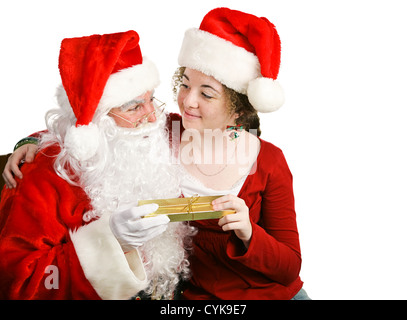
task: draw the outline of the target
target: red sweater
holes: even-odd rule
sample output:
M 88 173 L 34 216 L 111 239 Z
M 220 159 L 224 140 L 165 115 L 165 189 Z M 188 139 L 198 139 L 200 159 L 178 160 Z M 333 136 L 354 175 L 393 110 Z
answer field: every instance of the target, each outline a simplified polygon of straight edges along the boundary
M 249 208 L 253 232 L 251 242 L 247 252 L 243 247 L 242 242 L 235 236 L 234 232 L 224 232 L 218 225 L 218 220 L 207 220 L 197 221 L 192 224 L 200 230 L 194 239 L 194 252 L 190 259 L 193 276 L 188 287 L 183 294 L 186 299 L 222 299 L 227 300 L 250 299 L 291 299 L 301 288 L 303 284 L 299 276 L 301 264 L 301 257 L 292 185 L 292 176 L 281 149 L 261 139 L 261 147 L 257 160 L 256 172 L 248 176 L 238 196 L 244 200 Z

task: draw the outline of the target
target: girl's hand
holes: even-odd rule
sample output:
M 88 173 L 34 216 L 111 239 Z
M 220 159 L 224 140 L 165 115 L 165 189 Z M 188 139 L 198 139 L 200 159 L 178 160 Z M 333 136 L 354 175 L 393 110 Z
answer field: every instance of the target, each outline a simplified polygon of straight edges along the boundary
M 38 146 L 34 144 L 25 144 L 13 152 L 8 159 L 7 163 L 2 174 L 4 180 L 7 188 L 11 189 L 16 187 L 18 182 L 14 179 L 14 175 L 22 180 L 23 176 L 19 168 L 20 164 L 23 160 L 28 163 L 32 162 L 38 149 Z
M 246 205 L 244 200 L 233 195 L 227 195 L 217 199 L 212 202 L 213 210 L 225 210 L 227 209 L 236 211 L 236 213 L 227 215 L 219 219 L 219 226 L 221 226 L 223 231 L 228 231 L 233 230 L 238 238 L 243 242 L 246 248 L 250 247 L 249 246 L 252 235 L 252 227 L 249 216 L 249 209 Z

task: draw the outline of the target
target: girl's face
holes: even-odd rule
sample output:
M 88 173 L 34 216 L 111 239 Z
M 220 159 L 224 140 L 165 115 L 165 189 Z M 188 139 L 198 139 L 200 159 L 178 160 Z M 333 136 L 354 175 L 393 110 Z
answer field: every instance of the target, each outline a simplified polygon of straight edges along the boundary
M 182 117 L 183 125 L 185 129 L 198 129 L 201 133 L 205 129 L 220 129 L 224 131 L 228 125 L 234 125 L 238 115 L 230 112 L 227 102 L 227 98 L 221 83 L 212 77 L 193 69 L 186 68 L 183 77 L 181 86 L 178 95 L 178 103 Z

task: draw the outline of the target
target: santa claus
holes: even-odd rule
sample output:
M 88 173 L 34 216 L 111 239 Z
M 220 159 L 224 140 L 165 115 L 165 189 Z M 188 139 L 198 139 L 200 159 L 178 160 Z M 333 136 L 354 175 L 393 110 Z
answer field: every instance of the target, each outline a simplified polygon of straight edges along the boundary
M 168 116 L 154 97 L 154 89 L 160 83 L 155 65 L 141 54 L 138 34 L 134 31 L 120 33 L 66 39 L 62 41 L 59 62 L 62 85 L 57 90 L 59 108 L 48 112 L 46 118 L 48 131 L 42 135 L 40 149 L 34 162 L 21 167 L 24 177 L 15 189 L 5 189 L 1 197 L 0 212 L 0 299 L 128 299 L 135 296 L 146 296 L 153 299 L 172 297 L 180 278 L 188 276 L 187 242 L 193 231 L 186 224 L 169 222 L 168 217 L 142 218 L 157 209 L 156 205 L 137 206 L 138 200 L 178 197 L 180 192 L 176 165 L 171 160 L 168 135 L 165 124 Z

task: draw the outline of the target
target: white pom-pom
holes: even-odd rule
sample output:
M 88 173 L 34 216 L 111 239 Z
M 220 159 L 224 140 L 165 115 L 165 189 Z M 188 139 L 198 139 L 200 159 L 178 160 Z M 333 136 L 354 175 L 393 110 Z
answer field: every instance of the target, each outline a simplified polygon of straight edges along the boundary
M 69 128 L 65 137 L 65 146 L 70 154 L 76 159 L 80 161 L 85 161 L 89 159 L 96 154 L 97 149 L 99 145 L 99 130 L 97 125 L 90 123 L 89 125 L 79 126 L 77 127 L 73 126 Z
M 284 103 L 284 93 L 278 81 L 274 80 L 270 78 L 266 78 L 260 77 L 249 82 L 247 92 L 248 97 L 250 102 L 257 111 L 265 113 L 275 111 L 279 109 Z

